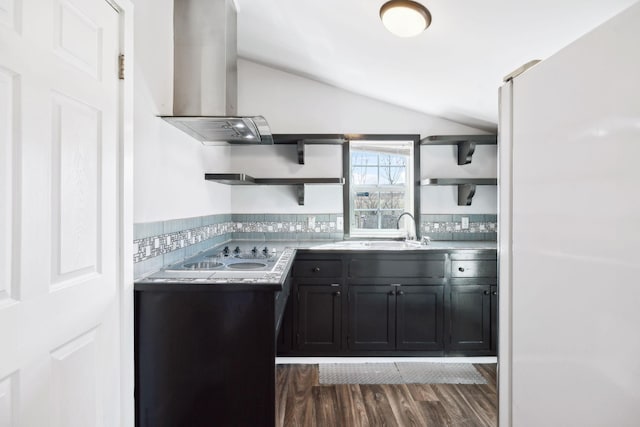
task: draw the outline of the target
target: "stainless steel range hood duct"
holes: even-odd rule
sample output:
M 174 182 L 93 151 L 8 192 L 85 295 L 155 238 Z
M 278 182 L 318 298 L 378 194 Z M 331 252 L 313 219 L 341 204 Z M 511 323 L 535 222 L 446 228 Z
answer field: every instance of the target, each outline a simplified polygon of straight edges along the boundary
M 249 144 L 272 144 L 273 140 L 269 127 L 263 116 L 237 116 L 237 24 L 236 11 L 233 0 L 174 0 L 174 89 L 173 116 L 163 116 L 163 119 L 207 145 L 215 145 L 221 142 Z

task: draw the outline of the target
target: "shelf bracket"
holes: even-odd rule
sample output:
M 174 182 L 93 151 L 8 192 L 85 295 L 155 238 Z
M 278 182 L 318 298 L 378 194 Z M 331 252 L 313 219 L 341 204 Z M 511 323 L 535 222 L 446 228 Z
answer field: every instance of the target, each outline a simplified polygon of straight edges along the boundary
M 297 147 L 298 163 L 302 165 L 306 164 L 305 163 L 305 144 L 304 140 L 298 140 L 297 143 Z
M 298 203 L 299 206 L 304 206 L 305 196 L 305 185 L 303 184 L 299 184 L 295 186 L 297 187 L 296 188 Z
M 458 184 L 458 206 L 469 206 L 472 204 L 472 200 L 475 194 L 476 188 L 476 184 Z
M 462 141 L 457 144 L 458 150 L 458 165 L 463 165 L 472 163 L 472 157 L 474 153 L 476 146 L 476 142 L 466 141 Z

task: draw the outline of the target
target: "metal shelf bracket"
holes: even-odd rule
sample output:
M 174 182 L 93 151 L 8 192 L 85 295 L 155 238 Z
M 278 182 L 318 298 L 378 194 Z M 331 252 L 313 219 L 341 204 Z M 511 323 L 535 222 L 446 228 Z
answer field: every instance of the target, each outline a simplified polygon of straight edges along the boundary
M 298 140 L 297 143 L 297 148 L 298 162 L 301 166 L 305 164 L 305 144 L 304 140 Z
M 472 200 L 475 194 L 476 188 L 476 184 L 457 184 L 458 194 L 458 206 L 469 206 L 472 204 Z
M 472 163 L 472 157 L 475 151 L 476 146 L 476 142 L 467 141 L 457 143 L 458 153 L 458 165 L 463 165 Z

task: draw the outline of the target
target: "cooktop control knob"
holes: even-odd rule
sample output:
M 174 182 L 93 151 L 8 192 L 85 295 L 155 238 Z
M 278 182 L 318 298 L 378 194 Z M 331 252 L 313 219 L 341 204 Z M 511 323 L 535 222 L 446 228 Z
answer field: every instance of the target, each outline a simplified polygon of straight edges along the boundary
M 242 251 L 240 250 L 239 246 L 236 246 L 236 247 L 233 252 L 233 253 L 237 255 L 238 254 Z

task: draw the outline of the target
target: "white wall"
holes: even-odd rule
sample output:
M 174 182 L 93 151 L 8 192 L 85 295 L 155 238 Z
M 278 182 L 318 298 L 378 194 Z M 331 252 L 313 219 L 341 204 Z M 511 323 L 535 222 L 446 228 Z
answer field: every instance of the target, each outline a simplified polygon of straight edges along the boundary
M 445 134 L 480 134 L 485 132 L 470 127 L 389 104 L 246 60 L 239 60 L 239 113 L 244 114 L 261 114 L 267 118 L 273 133 L 304 133 L 419 134 L 423 136 Z M 307 145 L 306 150 L 306 165 L 297 164 L 295 146 L 263 147 L 231 147 L 231 163 L 233 171 L 247 173 L 256 177 L 342 177 L 342 156 L 340 146 L 319 146 Z M 232 211 L 239 213 L 322 213 L 342 211 L 342 189 L 338 186 L 307 186 L 306 206 L 298 206 L 293 187 L 233 187 L 231 198 Z M 472 165 L 461 167 L 457 165 L 457 155 L 452 147 L 422 147 L 423 177 L 496 177 L 496 146 L 478 146 Z M 496 213 L 496 187 L 479 187 L 471 207 L 458 207 L 456 187 L 429 187 L 422 189 L 422 213 Z
M 229 147 L 206 147 L 162 120 L 157 116 L 172 114 L 173 84 L 173 0 L 135 0 L 135 83 L 134 201 L 134 221 L 138 223 L 230 212 L 230 187 L 204 181 L 204 171 L 225 171 L 229 165 Z

